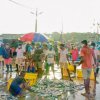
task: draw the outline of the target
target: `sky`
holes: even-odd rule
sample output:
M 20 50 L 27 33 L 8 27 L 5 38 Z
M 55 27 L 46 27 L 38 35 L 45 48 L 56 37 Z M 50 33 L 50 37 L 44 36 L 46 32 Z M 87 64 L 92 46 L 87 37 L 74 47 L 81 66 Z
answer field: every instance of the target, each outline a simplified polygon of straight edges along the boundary
M 60 31 L 67 32 L 92 32 L 96 31 L 97 27 L 97 23 L 100 23 L 100 14 L 99 12 L 100 8 L 99 3 L 100 5 L 100 0 L 0 0 L 0 34 L 3 33 L 12 33 L 12 34 L 16 33 L 18 34 L 23 33 L 34 32 L 35 30 L 35 14 L 30 13 L 33 12 L 35 13 L 37 7 L 38 13 L 42 12 L 42 13 L 38 15 L 38 26 L 37 31 L 42 33 L 46 32 L 49 33 L 57 31 L 55 32 L 62 32 Z M 10 1 L 14 1 L 21 5 L 18 5 Z M 93 23 L 95 23 L 95 26 L 93 26 Z

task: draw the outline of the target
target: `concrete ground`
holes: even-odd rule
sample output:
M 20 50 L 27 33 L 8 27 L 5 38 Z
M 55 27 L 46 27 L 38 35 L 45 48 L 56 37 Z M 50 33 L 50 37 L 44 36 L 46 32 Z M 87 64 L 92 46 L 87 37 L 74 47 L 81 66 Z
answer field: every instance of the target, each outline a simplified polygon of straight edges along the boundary
M 70 93 L 72 92 L 65 93 L 68 94 L 63 96 L 62 94 L 62 97 L 57 99 L 57 98 L 54 100 L 100 100 L 100 85 L 99 83 L 98 85 L 97 83 L 96 88 L 96 96 L 93 97 L 95 98 L 89 99 L 81 95 L 82 92 L 84 92 L 84 89 L 76 92 L 74 93 Z M 50 99 L 46 99 L 42 97 L 38 97 L 37 94 L 35 94 L 31 92 L 26 91 L 26 93 L 25 97 L 18 98 L 18 100 L 48 100 Z M 17 77 L 15 76 L 19 74 L 14 71 L 11 73 L 9 73 L 3 72 L 1 70 L 0 75 L 0 80 L 6 81 L 10 79 L 12 77 L 14 77 L 12 78 Z M 55 79 L 61 79 L 61 73 L 60 69 L 56 64 L 55 66 Z M 79 84 L 83 84 L 83 80 L 81 77 L 80 79 L 76 77 L 73 77 L 73 73 L 72 76 L 75 83 Z M 54 77 L 52 72 L 50 69 L 50 73 L 46 76 L 50 79 L 54 79 Z M 94 83 L 94 82 L 95 81 L 91 80 L 91 84 L 90 86 L 91 94 L 93 89 Z M 98 75 L 97 79 L 100 84 L 100 80 L 100 75 Z M 7 87 L 5 87 L 4 91 L 7 91 Z M 45 77 L 45 73 L 44 75 L 41 77 Z M 67 80 L 66 76 L 64 79 Z M 15 70 L 14 68 L 13 70 Z M 2 100 L 1 98 L 0 100 Z

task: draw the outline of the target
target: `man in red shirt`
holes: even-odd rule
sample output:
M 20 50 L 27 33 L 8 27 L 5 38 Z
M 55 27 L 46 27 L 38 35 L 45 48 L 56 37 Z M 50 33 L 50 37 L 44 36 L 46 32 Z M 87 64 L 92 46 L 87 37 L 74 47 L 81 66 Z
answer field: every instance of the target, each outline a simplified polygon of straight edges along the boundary
M 92 67 L 92 63 L 93 59 L 92 52 L 90 48 L 88 46 L 87 40 L 83 40 L 81 43 L 83 44 L 83 46 L 80 53 L 81 59 L 80 64 L 82 64 L 82 71 L 84 80 L 85 92 L 86 93 L 82 93 L 82 95 L 88 97 L 92 97 L 90 94 L 90 89 L 89 88 L 90 82 L 90 78 Z

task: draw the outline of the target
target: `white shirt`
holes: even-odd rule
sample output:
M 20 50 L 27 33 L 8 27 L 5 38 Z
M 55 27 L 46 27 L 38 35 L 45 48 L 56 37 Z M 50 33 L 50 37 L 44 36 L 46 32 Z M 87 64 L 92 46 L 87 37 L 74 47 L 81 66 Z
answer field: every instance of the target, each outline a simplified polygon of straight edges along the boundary
M 17 48 L 16 50 L 17 54 L 17 58 L 23 58 L 24 51 L 22 50 L 24 49 L 21 49 Z
M 67 62 L 67 58 L 66 55 L 68 54 L 67 49 L 63 49 L 65 50 L 61 50 L 59 51 L 60 55 L 60 62 L 65 62 L 63 63 Z
M 54 60 L 55 52 L 54 50 L 47 50 L 46 53 L 47 59 L 47 63 L 50 64 L 54 64 Z
M 25 53 L 26 51 L 26 44 L 23 44 L 22 47 L 22 49 Z
M 94 55 L 96 59 L 96 65 L 98 61 L 98 56 L 100 56 L 100 54 L 99 50 L 94 49 L 94 51 L 93 49 Z M 95 64 L 94 58 L 92 56 L 92 65 L 95 65 L 92 67 L 96 67 Z
M 31 55 L 34 54 L 35 50 L 34 47 L 31 51 Z
M 96 60 L 97 60 L 98 56 L 100 56 L 100 54 L 99 50 L 94 50 L 94 52 Z

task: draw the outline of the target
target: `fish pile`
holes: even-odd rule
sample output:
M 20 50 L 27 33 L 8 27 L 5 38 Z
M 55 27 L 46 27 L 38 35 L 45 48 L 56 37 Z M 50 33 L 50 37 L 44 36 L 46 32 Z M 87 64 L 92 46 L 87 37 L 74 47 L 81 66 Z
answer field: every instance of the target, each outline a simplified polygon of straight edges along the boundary
M 55 80 L 45 79 L 41 79 L 37 81 L 37 84 L 31 87 L 31 90 L 37 94 L 38 95 L 44 97 L 56 97 L 60 96 L 65 93 L 69 91 L 71 91 L 75 92 L 75 91 L 83 89 L 85 87 L 81 84 L 82 85 L 76 85 L 74 82 L 66 80 Z
M 5 82 L 1 80 L 0 81 L 0 86 L 5 86 L 7 82 Z
M 0 91 L 0 100 L 17 100 L 19 99 L 3 91 Z

